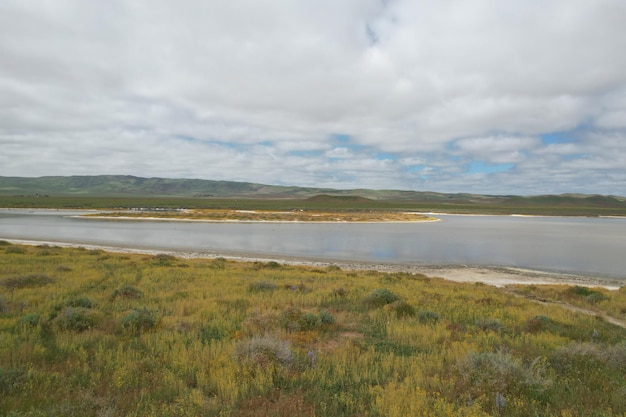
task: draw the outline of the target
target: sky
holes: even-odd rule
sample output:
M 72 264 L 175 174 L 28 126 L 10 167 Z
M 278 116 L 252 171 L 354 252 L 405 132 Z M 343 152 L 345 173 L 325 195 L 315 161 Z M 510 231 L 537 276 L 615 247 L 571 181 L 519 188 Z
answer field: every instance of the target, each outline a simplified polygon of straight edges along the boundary
M 611 0 L 167 0 L 1 0 L 0 5 L 0 176 L 96 175 L 111 174 L 172 178 L 193 178 L 346 189 L 361 188 L 527 195 L 571 193 L 626 195 L 626 0 Z

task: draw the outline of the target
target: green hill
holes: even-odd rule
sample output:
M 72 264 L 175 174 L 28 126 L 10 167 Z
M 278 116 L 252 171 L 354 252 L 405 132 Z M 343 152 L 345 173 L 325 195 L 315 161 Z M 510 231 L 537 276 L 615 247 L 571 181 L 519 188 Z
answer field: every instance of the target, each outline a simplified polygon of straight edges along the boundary
M 169 199 L 168 203 L 158 202 L 167 206 L 177 205 L 170 200 L 186 199 L 185 206 L 207 206 L 219 199 L 231 199 L 231 203 L 222 206 L 226 207 L 246 205 L 278 209 L 286 209 L 308 207 L 334 207 L 362 209 L 378 208 L 463 213 L 570 215 L 626 215 L 626 198 L 613 196 L 574 194 L 528 196 L 425 192 L 405 190 L 340 189 L 269 185 L 256 183 L 191 179 L 146 178 L 123 175 L 90 176 L 0 177 L 0 194 L 6 206 L 23 207 L 88 207 L 84 202 L 68 201 L 45 204 L 41 197 L 54 197 L 60 199 L 83 200 L 87 198 L 136 200 L 141 199 Z M 9 202 L 8 199 L 21 200 Z

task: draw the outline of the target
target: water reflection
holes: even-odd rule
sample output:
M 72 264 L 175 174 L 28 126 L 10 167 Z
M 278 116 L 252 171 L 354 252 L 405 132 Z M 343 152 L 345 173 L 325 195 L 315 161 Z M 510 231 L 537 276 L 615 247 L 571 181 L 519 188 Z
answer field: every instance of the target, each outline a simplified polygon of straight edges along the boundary
M 442 215 L 440 222 L 400 224 L 252 223 L 206 223 L 135 221 L 107 221 L 69 217 L 53 211 L 27 213 L 0 209 L 0 238 L 7 238 L 77 242 L 95 244 L 228 253 L 248 253 L 258 255 L 304 257 L 333 260 L 439 264 L 497 265 L 620 277 L 626 277 L 626 219 L 522 217 L 496 216 L 456 216 Z

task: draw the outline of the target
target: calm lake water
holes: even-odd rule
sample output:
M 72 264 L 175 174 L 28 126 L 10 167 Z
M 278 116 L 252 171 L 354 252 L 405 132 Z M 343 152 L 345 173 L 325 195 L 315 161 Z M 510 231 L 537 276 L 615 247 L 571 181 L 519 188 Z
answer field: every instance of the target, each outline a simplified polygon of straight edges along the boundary
M 256 256 L 309 258 L 332 261 L 360 261 L 390 263 L 439 265 L 474 265 L 507 266 L 590 275 L 607 276 L 626 279 L 626 219 L 617 218 L 480 216 L 436 215 L 442 221 L 434 222 L 368 224 L 284 223 L 220 223 L 101 220 L 70 217 L 74 212 L 47 210 L 22 210 L 0 209 L 0 239 L 19 239 L 64 242 L 170 250 L 183 250 L 224 254 L 247 254 Z

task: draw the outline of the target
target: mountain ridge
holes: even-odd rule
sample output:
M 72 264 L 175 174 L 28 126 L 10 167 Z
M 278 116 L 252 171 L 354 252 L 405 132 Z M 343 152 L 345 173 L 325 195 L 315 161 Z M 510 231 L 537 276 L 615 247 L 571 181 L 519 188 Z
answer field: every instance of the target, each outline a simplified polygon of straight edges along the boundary
M 593 194 L 570 194 L 528 196 L 506 195 L 488 195 L 464 193 L 441 193 L 428 191 L 356 189 L 342 189 L 272 185 L 244 182 L 197 179 L 179 179 L 152 177 L 140 177 L 129 175 L 107 175 L 85 176 L 70 176 L 16 177 L 0 176 L 0 195 L 9 196 L 39 195 L 44 196 L 157 197 L 234 198 L 305 199 L 321 195 L 329 197 L 356 197 L 374 200 L 388 200 L 456 203 L 511 204 L 522 206 L 541 204 L 560 206 L 626 207 L 626 198 L 618 196 L 609 196 Z

